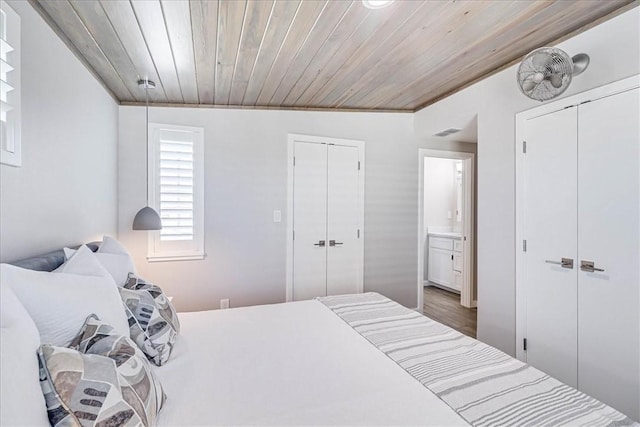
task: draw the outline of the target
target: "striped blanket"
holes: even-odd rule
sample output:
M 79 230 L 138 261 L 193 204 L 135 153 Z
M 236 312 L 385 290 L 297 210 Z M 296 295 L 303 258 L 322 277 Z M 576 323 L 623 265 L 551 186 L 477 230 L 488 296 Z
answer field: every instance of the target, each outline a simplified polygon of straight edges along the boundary
M 394 361 L 448 405 L 470 424 L 476 426 L 548 426 L 571 425 L 610 426 L 640 426 L 626 416 L 597 400 L 490 346 L 473 339 L 375 293 L 325 297 L 317 298 L 360 334 Z

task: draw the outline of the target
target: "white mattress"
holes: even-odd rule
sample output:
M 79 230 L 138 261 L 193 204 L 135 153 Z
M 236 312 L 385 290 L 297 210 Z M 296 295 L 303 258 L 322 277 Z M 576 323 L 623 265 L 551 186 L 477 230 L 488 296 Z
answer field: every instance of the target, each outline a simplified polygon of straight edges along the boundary
M 467 425 L 454 411 L 318 301 L 304 301 L 291 303 L 202 312 L 180 313 L 181 332 L 169 362 L 156 370 L 168 397 L 158 422 L 159 426 L 220 425 Z

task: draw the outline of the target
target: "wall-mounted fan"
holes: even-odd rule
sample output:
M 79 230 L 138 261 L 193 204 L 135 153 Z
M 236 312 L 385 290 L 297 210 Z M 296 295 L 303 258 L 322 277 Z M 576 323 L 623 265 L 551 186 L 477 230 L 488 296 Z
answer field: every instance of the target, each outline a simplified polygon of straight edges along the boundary
M 526 56 L 520 65 L 517 72 L 517 80 L 522 93 L 532 99 L 543 101 L 551 99 L 563 93 L 571 83 L 573 77 L 583 72 L 589 64 L 589 56 L 585 53 L 576 55 L 572 58 L 565 52 L 560 49 L 551 47 L 543 47 L 533 51 Z

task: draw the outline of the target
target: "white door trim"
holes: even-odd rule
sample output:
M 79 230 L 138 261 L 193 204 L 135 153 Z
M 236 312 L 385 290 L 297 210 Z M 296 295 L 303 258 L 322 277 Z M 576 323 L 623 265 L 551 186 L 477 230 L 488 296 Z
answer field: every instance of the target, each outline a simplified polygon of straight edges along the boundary
M 475 307 L 476 302 L 473 298 L 473 273 L 475 260 L 473 256 L 474 238 L 474 228 L 473 213 L 475 209 L 474 202 L 475 158 L 475 153 L 458 152 L 428 149 L 419 149 L 418 160 L 419 164 L 418 203 L 418 275 L 417 286 L 418 304 L 417 311 L 423 312 L 424 286 L 424 244 L 425 240 L 424 219 L 424 157 L 432 157 L 463 160 L 465 175 L 465 194 L 463 218 L 463 253 L 464 261 L 463 284 L 461 292 L 461 304 L 467 307 Z M 466 242 L 464 236 L 468 237 Z
M 304 142 L 348 146 L 357 147 L 359 154 L 360 170 L 358 186 L 359 200 L 359 221 L 360 238 L 358 241 L 359 257 L 358 293 L 364 292 L 364 240 L 365 236 L 364 223 L 364 195 L 365 173 L 365 142 L 360 140 L 355 140 L 288 133 L 288 139 L 287 159 L 287 201 L 286 224 L 286 302 L 293 301 L 293 217 L 294 161 L 294 146 L 295 142 Z
M 516 114 L 515 119 L 515 185 L 515 248 L 516 314 L 516 356 L 519 360 L 526 361 L 526 353 L 523 347 L 523 341 L 526 336 L 526 308 L 525 255 L 523 248 L 523 243 L 526 238 L 524 231 L 525 224 L 524 199 L 525 159 L 526 155 L 523 151 L 523 142 L 526 138 L 525 129 L 525 124 L 527 120 L 585 102 L 591 101 L 640 87 L 640 75 L 636 75 L 615 82 L 582 92 L 575 95 L 542 105 Z

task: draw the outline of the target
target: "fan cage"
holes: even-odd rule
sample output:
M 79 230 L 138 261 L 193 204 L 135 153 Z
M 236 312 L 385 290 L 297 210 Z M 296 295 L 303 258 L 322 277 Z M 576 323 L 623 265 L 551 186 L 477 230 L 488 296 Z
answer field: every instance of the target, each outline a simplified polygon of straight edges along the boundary
M 572 80 L 573 68 L 573 64 L 571 58 L 562 50 L 555 48 L 540 48 L 528 54 L 524 59 L 520 65 L 517 72 L 517 79 L 519 88 L 524 95 L 532 99 L 540 101 L 545 101 L 556 97 L 565 92 Z M 551 81 L 554 76 L 561 78 L 559 87 L 555 87 Z M 540 82 L 535 81 L 536 76 L 539 80 L 542 77 Z

